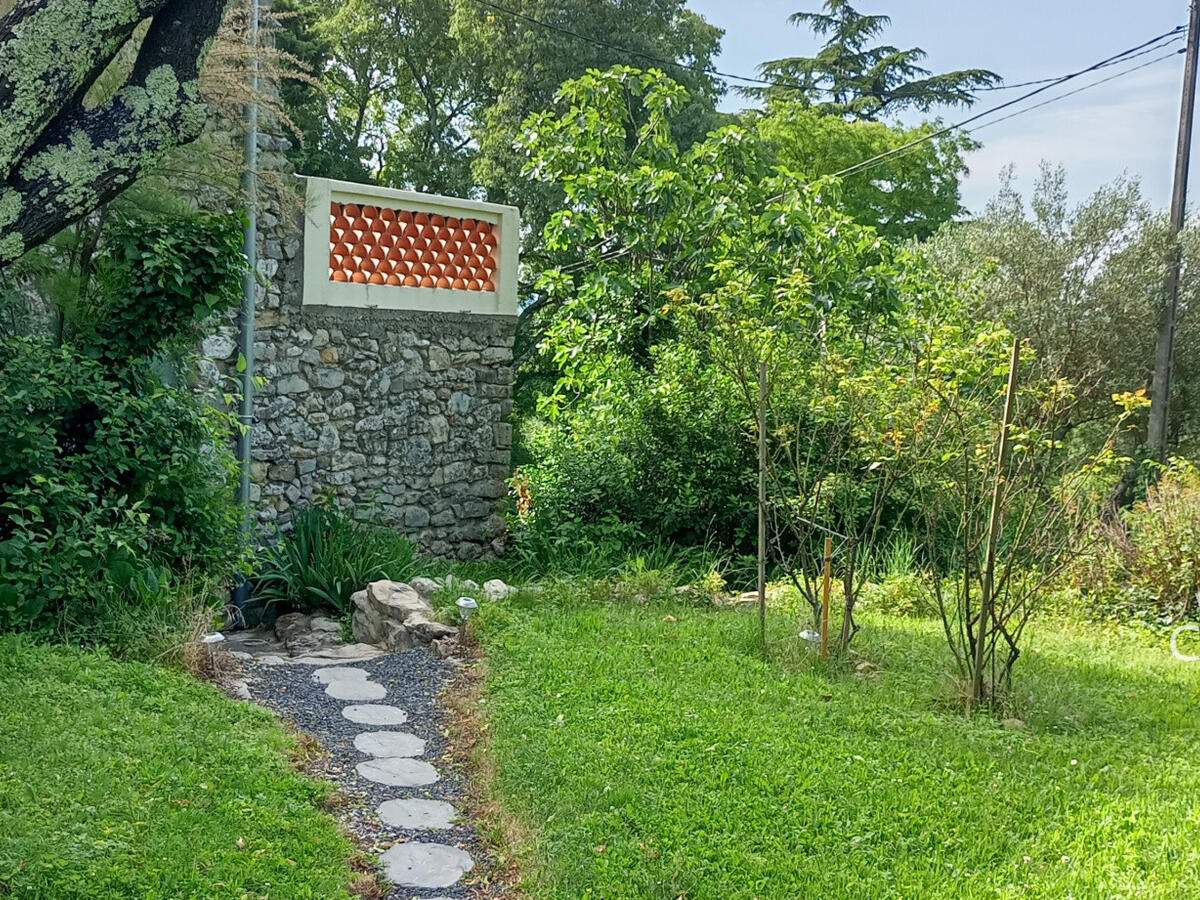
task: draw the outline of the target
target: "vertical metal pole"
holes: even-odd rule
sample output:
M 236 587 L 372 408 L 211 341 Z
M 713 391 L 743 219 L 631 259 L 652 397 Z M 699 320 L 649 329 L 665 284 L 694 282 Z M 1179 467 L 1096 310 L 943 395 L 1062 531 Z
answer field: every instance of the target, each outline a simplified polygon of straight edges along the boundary
M 1170 228 L 1172 240 L 1171 254 L 1156 334 L 1154 365 L 1151 387 L 1151 403 L 1147 431 L 1147 446 L 1158 461 L 1166 460 L 1171 381 L 1173 372 L 1181 259 L 1177 239 L 1185 218 L 1197 69 L 1197 47 L 1200 30 L 1200 2 L 1193 0 L 1190 5 L 1189 27 L 1170 217 Z
M 758 531 L 757 535 L 758 553 L 758 595 L 760 634 L 764 655 L 766 651 L 766 457 L 766 433 L 767 367 L 765 360 L 760 362 L 758 377 L 757 441 L 758 457 Z
M 241 393 L 239 413 L 238 451 L 240 466 L 237 499 L 243 510 L 242 530 L 244 539 L 249 539 L 254 517 L 250 501 L 251 472 L 251 433 L 253 424 L 255 315 L 257 254 L 257 180 L 258 110 L 256 96 L 259 86 L 259 61 L 257 52 L 259 31 L 259 0 L 249 0 L 250 87 L 251 95 L 244 109 L 246 130 L 243 149 L 242 191 L 245 205 L 244 252 L 247 262 L 247 270 L 243 277 L 243 292 L 240 320 L 240 339 Z M 249 584 L 245 577 L 239 577 L 234 588 L 233 603 L 241 613 L 249 598 Z
M 828 654 L 829 615 L 831 584 L 832 538 L 826 535 L 824 543 L 823 570 L 823 596 L 820 629 L 820 654 L 822 659 L 826 659 Z

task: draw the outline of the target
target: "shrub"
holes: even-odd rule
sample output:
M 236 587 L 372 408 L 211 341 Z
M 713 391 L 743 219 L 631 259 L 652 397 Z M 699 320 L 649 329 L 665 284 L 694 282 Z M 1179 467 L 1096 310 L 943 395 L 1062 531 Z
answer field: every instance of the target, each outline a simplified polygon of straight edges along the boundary
M 263 552 L 264 573 L 259 580 L 256 596 L 269 601 L 284 601 L 299 609 L 328 608 L 342 614 L 350 613 L 350 595 L 378 579 L 405 580 L 414 570 L 416 549 L 414 543 L 387 527 L 356 521 L 335 505 L 322 504 L 298 510 L 293 517 L 291 530 L 279 536 L 277 543 Z
M 55 347 L 34 337 L 0 340 L 0 427 L 6 435 L 7 452 L 0 458 L 0 628 L 54 627 L 61 633 L 95 634 L 90 625 L 105 618 L 106 604 L 154 602 L 165 571 L 219 573 L 232 571 L 240 557 L 233 489 L 234 461 L 224 445 L 230 426 L 227 417 L 201 404 L 188 390 L 164 385 L 143 371 L 139 390 L 72 346 Z
M 236 465 L 228 446 L 235 420 L 203 403 L 188 387 L 175 384 L 187 370 L 183 352 L 199 332 L 201 323 L 236 300 L 244 264 L 236 218 L 201 216 L 116 226 L 103 243 L 90 295 L 64 306 L 72 341 L 58 345 L 46 336 L 0 338 L 0 426 L 7 450 L 0 459 L 0 629 L 52 630 L 65 640 L 133 647 L 139 621 L 160 634 L 187 628 L 195 616 L 191 603 L 179 603 L 189 581 L 227 580 L 244 558 L 234 491 Z
M 1168 622 L 1200 611 L 1196 596 L 1200 588 L 1200 470 L 1191 463 L 1175 459 L 1156 484 L 1148 486 L 1146 499 L 1125 511 L 1118 521 L 1099 525 L 1096 546 L 1083 580 L 1091 592 L 1093 603 L 1100 610 L 1122 618 L 1131 617 Z

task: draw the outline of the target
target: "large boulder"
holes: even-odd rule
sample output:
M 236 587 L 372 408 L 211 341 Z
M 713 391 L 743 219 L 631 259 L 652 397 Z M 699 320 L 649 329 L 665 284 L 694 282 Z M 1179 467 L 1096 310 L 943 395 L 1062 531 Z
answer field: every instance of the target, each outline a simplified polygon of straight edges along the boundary
M 366 589 L 353 594 L 352 630 L 356 640 L 394 650 L 407 649 L 419 643 L 424 644 L 455 634 L 456 629 L 433 620 L 433 607 L 411 584 L 382 580 L 370 583 Z

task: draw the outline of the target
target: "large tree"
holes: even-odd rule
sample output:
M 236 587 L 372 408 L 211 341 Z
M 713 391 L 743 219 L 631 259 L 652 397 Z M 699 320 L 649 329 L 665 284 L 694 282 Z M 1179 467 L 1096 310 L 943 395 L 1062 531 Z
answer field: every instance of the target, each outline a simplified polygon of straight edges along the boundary
M 54 235 L 66 225 L 117 195 L 169 150 L 198 137 L 208 111 L 199 93 L 199 68 L 220 22 L 227 0 L 131 0 L 122 4 L 99 0 L 20 0 L 0 18 L 0 170 L 0 268 Z M 104 102 L 91 107 L 84 96 L 147 18 L 151 20 L 125 84 Z
M 1011 169 L 1002 179 L 1002 190 L 976 220 L 946 225 L 922 250 L 942 273 L 953 279 L 972 279 L 978 287 L 976 311 L 981 318 L 999 319 L 1026 342 L 1053 378 L 1061 378 L 1072 387 L 1062 426 L 1068 432 L 1111 417 L 1113 395 L 1148 387 L 1153 356 L 1154 330 L 1169 243 L 1164 221 L 1147 206 L 1136 181 L 1117 179 L 1074 207 L 1068 202 L 1063 169 L 1044 165 L 1028 207 L 1013 185 Z M 1183 232 L 1182 247 L 1184 261 L 1177 379 L 1173 387 L 1172 409 L 1179 411 L 1173 422 L 1172 446 L 1190 453 L 1197 415 L 1196 331 L 1188 311 L 1200 285 L 1200 235 L 1194 227 Z M 1133 430 L 1126 435 L 1137 440 L 1142 434 Z
M 661 58 L 677 62 L 665 68 L 669 76 L 687 89 L 688 105 L 677 118 L 674 136 L 684 148 L 702 139 L 717 121 L 713 110 L 722 88 L 710 72 L 723 32 L 686 7 L 684 0 L 504 0 L 495 4 L 464 0 L 456 6 L 455 29 L 463 46 L 483 60 L 489 89 L 488 101 L 473 130 L 480 150 L 475 167 L 477 176 L 496 199 L 528 204 L 536 193 L 531 184 L 520 176 L 523 160 L 511 152 L 526 115 L 550 107 L 561 84 L 591 69 L 605 70 L 618 63 L 645 69 Z M 546 23 L 561 30 L 549 30 L 534 23 Z
M 969 136 L 953 133 L 934 138 L 888 158 L 868 171 L 849 174 L 840 185 L 840 208 L 860 224 L 874 226 L 891 240 L 924 239 L 961 213 L 959 184 L 967 169 L 962 155 L 978 146 Z M 937 129 L 936 122 L 909 128 L 872 121 L 847 121 L 839 117 L 823 114 L 804 103 L 772 99 L 765 114 L 750 113 L 750 122 L 766 142 L 775 163 L 807 180 L 837 173 L 859 162 L 909 144 Z
M 469 125 L 480 95 L 476 55 L 462 52 L 450 31 L 451 3 L 447 0 L 287 0 L 281 46 L 308 63 L 319 78 L 319 88 L 297 81 L 284 89 L 291 119 L 302 131 L 303 145 L 292 153 L 300 173 L 364 181 L 377 180 L 389 185 L 459 195 L 471 188 Z
M 846 0 L 826 0 L 822 12 L 798 12 L 789 17 L 790 24 L 807 27 L 827 40 L 815 56 L 782 58 L 763 63 L 758 69 L 764 77 L 778 83 L 773 87 L 744 89 L 748 94 L 804 100 L 826 113 L 853 119 L 877 119 L 906 109 L 929 110 L 939 105 L 964 106 L 975 102 L 974 90 L 1000 83 L 1000 75 L 984 69 L 970 69 L 935 75 L 920 65 L 927 54 L 921 48 L 899 49 L 893 46 L 873 43 L 890 24 L 890 16 L 858 13 Z

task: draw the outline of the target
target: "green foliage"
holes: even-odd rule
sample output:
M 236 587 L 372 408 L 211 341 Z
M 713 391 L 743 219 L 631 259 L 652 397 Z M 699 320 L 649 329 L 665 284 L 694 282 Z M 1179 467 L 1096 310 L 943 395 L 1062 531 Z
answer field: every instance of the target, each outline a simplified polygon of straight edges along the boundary
M 486 194 L 488 199 L 518 204 L 537 241 L 546 218 L 561 202 L 558 188 L 529 180 L 522 172 L 522 160 L 511 151 L 526 116 L 549 105 L 560 84 L 593 68 L 640 61 L 639 52 L 682 61 L 687 68 L 679 74 L 691 92 L 687 115 L 677 120 L 678 138 L 687 145 L 700 139 L 716 121 L 715 106 L 721 87 L 708 71 L 721 33 L 678 0 L 570 0 L 514 0 L 505 7 L 581 34 L 580 40 L 557 36 L 518 18 L 466 0 L 286 0 L 279 46 L 308 63 L 319 78 L 320 88 L 302 84 L 284 85 L 283 94 L 288 114 L 303 134 L 303 144 L 290 154 L 302 173 L 460 195 Z M 589 38 L 611 43 L 615 33 L 630 53 L 595 46 Z
M 1008 729 L 990 717 L 962 717 L 949 701 L 944 638 L 937 620 L 869 614 L 854 665 L 822 668 L 808 651 L 792 666 L 762 661 L 754 614 L 669 603 L 604 602 L 585 584 L 555 583 L 546 590 L 483 607 L 472 621 L 488 655 L 484 751 L 496 764 L 491 797 L 531 835 L 513 847 L 536 900 L 588 897 L 687 897 L 694 900 L 806 897 L 985 898 L 1026 894 L 1048 897 L 1125 895 L 1163 899 L 1187 893 L 1200 858 L 1198 725 L 1195 709 L 1200 669 L 1173 661 L 1164 638 L 1150 645 L 1138 631 L 1051 622 L 1039 628 Z M 767 632 L 776 643 L 795 628 L 791 617 L 771 611 Z
M 364 588 L 369 582 L 381 579 L 404 580 L 414 574 L 415 544 L 392 529 L 354 520 L 345 510 L 330 504 L 320 504 L 298 510 L 293 516 L 290 531 L 279 535 L 276 543 L 262 553 L 264 568 L 255 595 L 269 601 L 284 601 L 300 609 L 326 608 L 345 615 L 351 611 L 350 595 Z
M 1082 582 L 1089 590 L 1089 604 L 1094 611 L 1163 624 L 1200 613 L 1200 471 L 1192 463 L 1175 459 L 1156 482 L 1147 487 L 1146 499 L 1121 512 L 1118 520 L 1101 520 L 1096 527 L 1096 541 L 1086 566 L 1081 567 Z
M 236 301 L 244 261 L 235 218 L 189 216 L 115 228 L 98 253 L 95 277 L 81 302 L 61 307 L 71 337 L 7 337 L 0 340 L 0 425 L 6 433 L 8 453 L 0 461 L 0 628 L 52 630 L 67 640 L 125 645 L 134 638 L 113 629 L 144 619 L 160 632 L 189 583 L 229 578 L 243 559 L 233 487 L 236 466 L 227 445 L 235 423 L 184 386 L 176 385 L 171 359 L 179 361 L 202 321 Z M 178 608 L 180 629 L 187 629 L 190 612 Z
M 975 221 L 946 225 L 922 250 L 946 278 L 972 282 L 978 290 L 968 295 L 978 316 L 1001 321 L 1032 348 L 1050 378 L 1063 378 L 1073 386 L 1073 399 L 1064 422 L 1064 435 L 1094 437 L 1093 422 L 1109 415 L 1112 395 L 1146 387 L 1169 246 L 1163 221 L 1152 215 L 1136 182 L 1120 178 L 1075 206 L 1068 204 L 1063 170 L 1044 166 L 1028 204 L 1012 187 L 1010 171 L 998 195 Z M 1200 376 L 1196 369 L 1198 329 L 1185 309 L 1178 323 L 1176 361 L 1171 407 L 1175 441 L 1193 441 Z M 1193 295 L 1197 289 L 1198 231 L 1189 227 L 1181 238 L 1184 265 L 1181 296 Z M 1138 432 L 1130 432 L 1129 439 L 1136 445 Z
M 111 603 L 155 604 L 166 581 L 163 572 L 229 573 L 240 558 L 233 490 L 234 461 L 225 446 L 231 426 L 229 418 L 204 405 L 187 389 L 164 385 L 143 369 L 134 388 L 71 345 L 56 347 L 36 338 L 9 338 L 0 343 L 0 425 L 8 438 L 0 465 L 0 628 L 53 627 L 81 638 L 94 637 L 91 626 Z
M 174 217 L 162 222 L 125 222 L 106 231 L 104 255 L 97 262 L 94 288 L 84 312 L 79 341 L 99 353 L 113 365 L 119 366 L 129 359 L 147 359 L 158 353 L 184 351 L 200 337 L 200 326 L 216 313 L 237 304 L 241 294 L 240 278 L 245 269 L 241 223 L 237 217 L 200 215 L 187 218 Z
M 18 636 L 0 636 L 0 882 L 12 896 L 61 900 L 167 897 L 237 900 L 253 895 L 348 900 L 352 847 L 331 817 L 318 809 L 329 788 L 296 773 L 287 755 L 297 744 L 264 708 L 223 698 L 214 687 L 160 667 L 114 661 L 102 655 L 40 646 Z
M 926 55 L 920 48 L 901 50 L 890 45 L 870 45 L 892 23 L 888 16 L 859 13 L 845 0 L 826 0 L 822 12 L 798 12 L 789 17 L 790 24 L 808 26 L 815 34 L 829 38 L 814 57 L 792 57 L 769 61 L 758 67 L 764 77 L 782 83 L 766 88 L 742 88 L 746 94 L 802 100 L 825 114 L 854 119 L 879 119 L 906 109 L 928 110 L 941 105 L 968 106 L 975 102 L 974 90 L 999 84 L 1001 77 L 985 69 L 971 69 L 935 75 L 919 65 Z
M 978 147 L 977 142 L 959 133 L 933 139 L 882 161 L 868 173 L 849 175 L 841 186 L 840 207 L 859 224 L 875 226 L 881 234 L 891 240 L 926 239 L 942 225 L 961 214 L 959 183 L 967 168 L 962 155 Z M 924 137 L 940 127 L 935 122 L 908 128 L 872 121 L 849 121 L 823 113 L 802 102 L 778 100 L 769 102 L 766 113 L 749 120 L 751 125 L 767 144 L 776 163 L 808 181 L 841 171 L 855 164 Z

